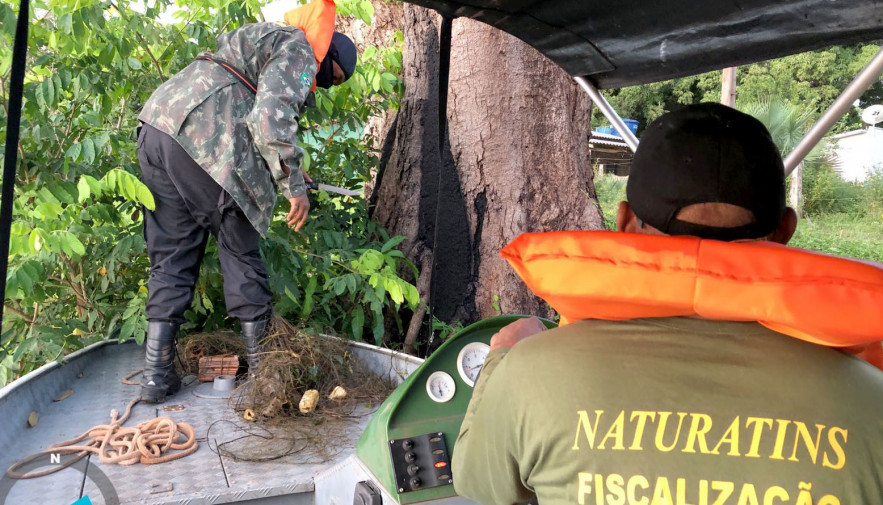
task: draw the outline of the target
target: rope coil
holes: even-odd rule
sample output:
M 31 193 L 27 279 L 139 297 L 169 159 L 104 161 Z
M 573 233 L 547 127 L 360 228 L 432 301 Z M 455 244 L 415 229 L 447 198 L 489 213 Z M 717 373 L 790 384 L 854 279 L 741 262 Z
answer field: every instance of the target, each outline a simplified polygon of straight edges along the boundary
M 163 463 L 184 457 L 196 451 L 198 447 L 194 429 L 189 424 L 177 423 L 168 417 L 158 417 L 141 423 L 133 427 L 122 426 L 130 416 L 132 408 L 141 400 L 136 397 L 128 405 L 122 417 L 116 409 L 111 412 L 111 420 L 109 424 L 96 426 L 73 439 L 55 444 L 10 466 L 6 473 L 10 478 L 23 479 L 42 477 L 64 469 L 90 453 L 97 454 L 102 463 L 126 465 Z M 43 456 L 60 453 L 75 453 L 78 457 L 46 470 L 20 473 L 19 469 Z M 87 439 L 86 443 L 77 445 Z

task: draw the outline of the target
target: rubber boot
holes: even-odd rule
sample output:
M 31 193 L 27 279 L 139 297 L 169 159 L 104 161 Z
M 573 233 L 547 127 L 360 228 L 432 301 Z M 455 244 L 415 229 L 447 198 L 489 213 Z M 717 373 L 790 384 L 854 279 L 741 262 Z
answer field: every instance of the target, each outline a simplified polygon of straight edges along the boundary
M 181 389 L 181 381 L 177 374 L 173 362 L 173 358 L 175 354 L 175 344 L 179 325 L 175 323 L 149 321 L 148 324 L 145 345 L 146 356 L 141 385 L 141 400 L 148 403 L 163 403 L 167 395 L 173 395 Z
M 248 366 L 248 375 L 251 379 L 255 377 L 260 363 L 260 355 L 262 351 L 260 344 L 267 334 L 269 318 L 252 321 L 241 321 L 242 335 L 246 350 L 246 358 Z

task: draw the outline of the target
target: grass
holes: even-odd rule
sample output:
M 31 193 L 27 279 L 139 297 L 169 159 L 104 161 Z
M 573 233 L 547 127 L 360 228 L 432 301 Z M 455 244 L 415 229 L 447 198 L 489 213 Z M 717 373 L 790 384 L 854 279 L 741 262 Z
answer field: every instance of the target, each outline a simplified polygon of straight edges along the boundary
M 856 215 L 852 213 L 828 213 L 806 216 L 799 221 L 797 230 L 789 245 L 834 255 L 883 262 L 883 212 L 866 211 L 864 215 Z M 605 223 L 609 229 L 614 230 L 616 210 L 619 201 L 625 200 L 626 178 L 596 174 L 594 181 Z
M 797 230 L 789 245 L 835 255 L 883 262 L 883 215 L 858 217 L 848 214 L 826 214 L 828 215 L 808 216 L 799 221 Z

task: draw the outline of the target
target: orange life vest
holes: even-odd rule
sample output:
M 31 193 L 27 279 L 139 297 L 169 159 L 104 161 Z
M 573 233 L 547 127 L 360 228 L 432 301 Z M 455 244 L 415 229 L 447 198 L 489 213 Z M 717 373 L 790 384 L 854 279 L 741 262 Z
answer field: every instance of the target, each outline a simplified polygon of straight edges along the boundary
M 334 31 L 335 23 L 336 5 L 334 0 L 314 0 L 309 3 L 285 13 L 284 18 L 286 23 L 299 29 L 305 33 L 306 38 L 313 50 L 317 65 L 323 61 L 329 49 Z M 316 91 L 316 83 L 314 78 L 311 90 Z
M 763 241 L 725 242 L 681 236 L 665 236 L 599 231 L 524 233 L 500 251 L 532 291 L 550 304 L 561 315 L 561 324 L 583 319 L 618 320 L 649 317 L 698 316 L 709 320 L 755 321 L 777 332 L 817 344 L 842 348 L 883 369 L 883 265 L 831 256 Z

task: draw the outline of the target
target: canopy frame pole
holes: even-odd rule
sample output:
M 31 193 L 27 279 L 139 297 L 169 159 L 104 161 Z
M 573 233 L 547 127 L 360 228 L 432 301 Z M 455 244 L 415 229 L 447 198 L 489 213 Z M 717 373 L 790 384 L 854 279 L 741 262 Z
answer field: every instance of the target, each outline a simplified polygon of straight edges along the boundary
M 585 78 L 579 76 L 574 78 L 577 83 L 584 89 L 594 103 L 620 135 L 633 153 L 636 151 L 639 143 L 638 139 L 626 125 L 618 114 L 600 92 L 597 87 Z
M 791 174 L 795 169 L 831 128 L 848 110 L 852 105 L 879 77 L 883 71 L 883 48 L 881 48 L 868 64 L 861 70 L 855 78 L 787 156 L 784 161 L 785 175 Z
M 15 178 L 18 161 L 18 152 L 20 136 L 20 125 L 27 52 L 30 7 L 28 0 L 20 0 L 12 52 L 12 61 L 10 75 L 10 85 L 8 102 L 7 135 L 5 147 L 2 185 L 0 207 L 0 274 L 0 295 L 4 299 L 0 305 L 0 328 L 1 330 L 6 298 L 5 294 L 7 282 L 11 224 L 13 219 L 13 201 L 15 194 Z

